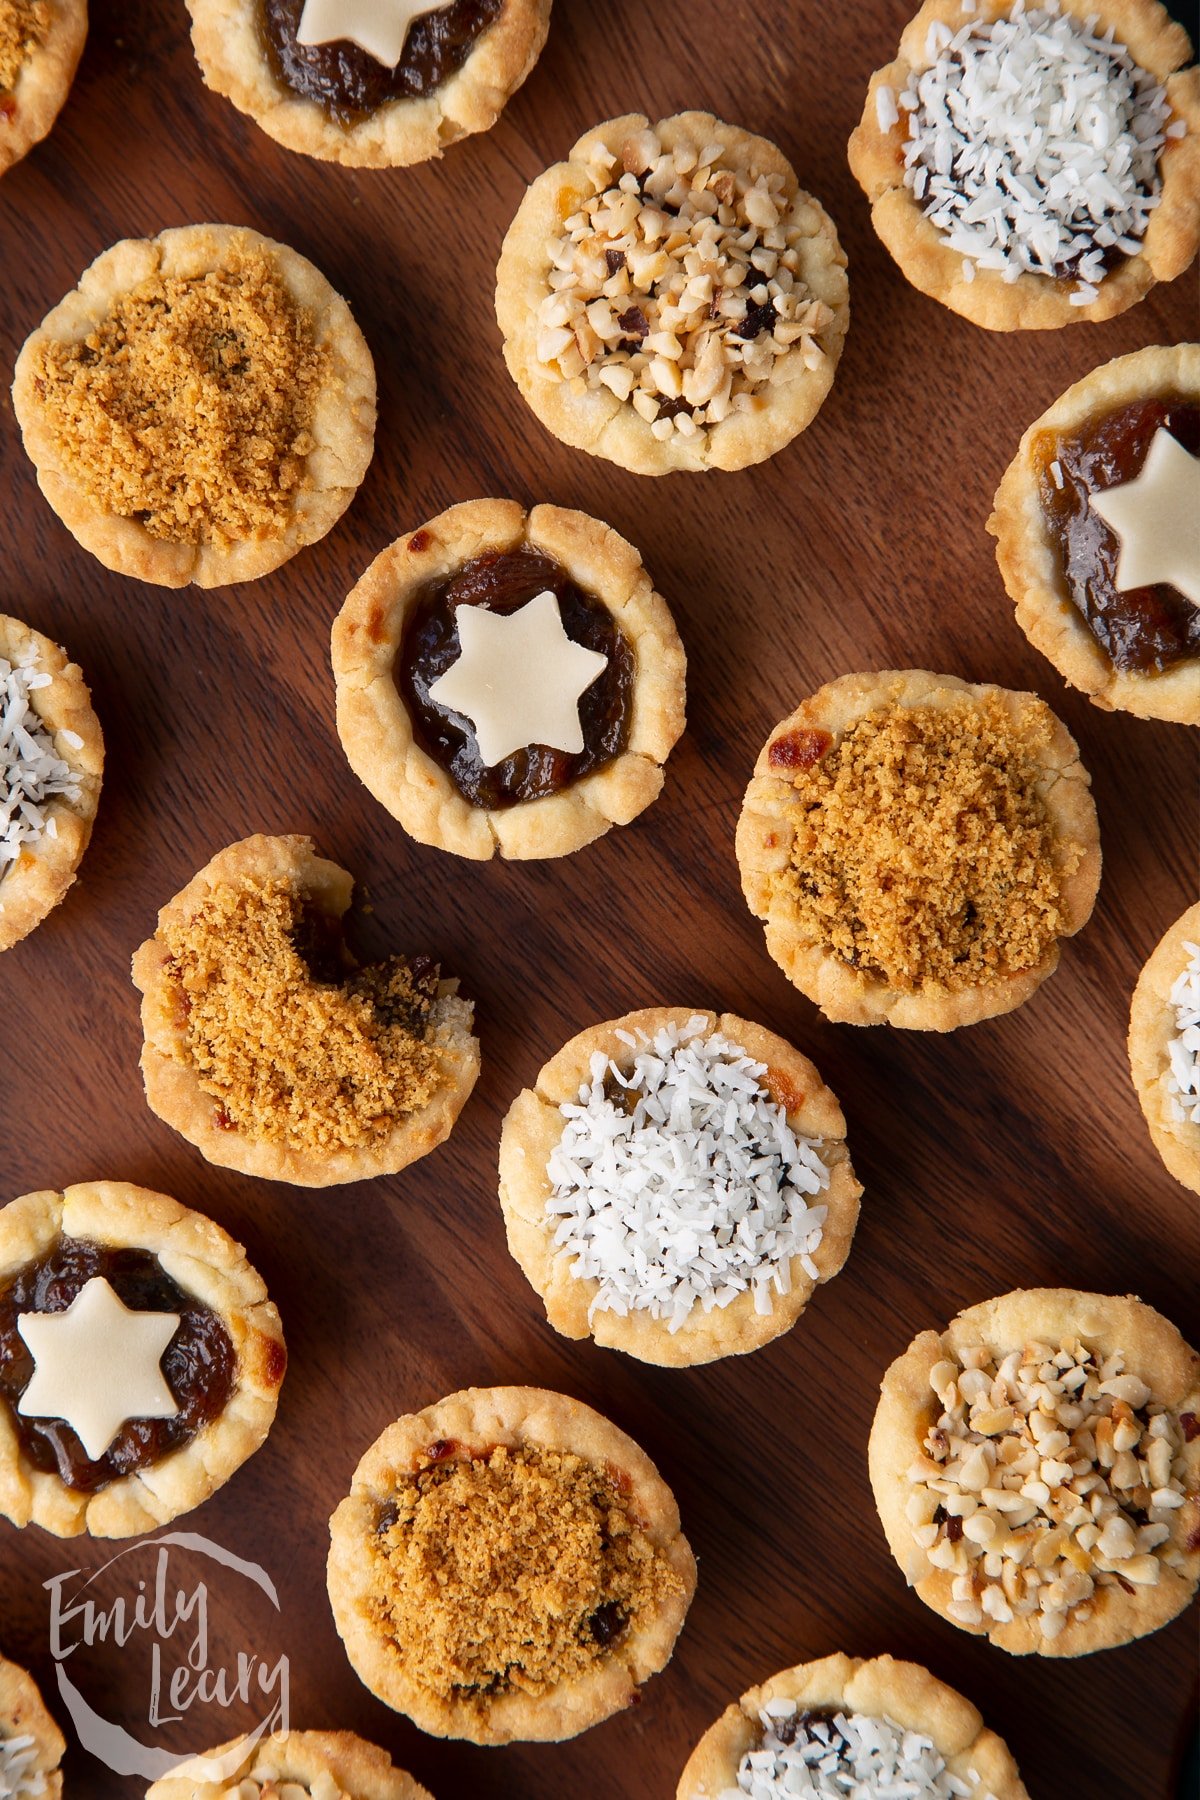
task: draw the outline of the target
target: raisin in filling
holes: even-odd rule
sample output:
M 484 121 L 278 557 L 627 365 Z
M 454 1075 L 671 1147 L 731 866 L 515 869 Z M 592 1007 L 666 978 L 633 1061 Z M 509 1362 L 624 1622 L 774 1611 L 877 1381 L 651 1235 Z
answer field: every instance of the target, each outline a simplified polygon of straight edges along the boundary
M 283 84 L 297 94 L 320 104 L 335 122 L 349 127 L 391 101 L 429 94 L 462 66 L 482 34 L 501 14 L 505 0 L 455 0 L 412 21 L 399 64 L 392 70 L 346 39 L 309 47 L 296 42 L 305 0 L 262 0 L 260 28 L 270 63 Z
M 1157 429 L 1164 426 L 1192 456 L 1200 453 L 1200 405 L 1179 395 L 1142 399 L 1100 416 L 1071 434 L 1042 433 L 1034 448 L 1043 512 L 1060 560 L 1067 593 L 1084 618 L 1097 643 L 1118 671 L 1154 674 L 1200 656 L 1200 611 L 1170 584 L 1161 583 L 1120 591 L 1115 584 L 1121 541 L 1089 503 L 1090 495 L 1137 478 Z
M 411 717 L 417 742 L 448 775 L 467 802 L 490 811 L 551 795 L 609 763 L 624 750 L 628 739 L 634 672 L 634 650 L 606 606 L 578 586 L 559 563 L 535 550 L 527 548 L 475 557 L 449 579 L 429 586 L 412 611 L 395 665 L 396 682 Z M 482 762 L 475 736 L 458 717 L 429 699 L 429 687 L 457 661 L 461 651 L 454 610 L 461 604 L 480 605 L 500 614 L 512 614 L 545 590 L 555 594 L 568 638 L 607 657 L 607 667 L 583 694 L 578 705 L 585 747 L 575 755 L 539 745 L 527 746 L 491 768 Z
M 226 1327 L 214 1310 L 184 1291 L 163 1269 L 156 1256 L 142 1249 L 120 1248 L 64 1237 L 44 1257 L 20 1270 L 0 1288 L 0 1395 L 9 1405 L 18 1442 L 28 1461 L 40 1472 L 57 1474 L 68 1488 L 94 1494 L 113 1481 L 154 1464 L 190 1440 L 225 1409 L 235 1386 L 237 1355 Z M 16 1409 L 34 1373 L 34 1359 L 16 1329 L 21 1314 L 64 1312 L 90 1280 L 98 1276 L 107 1280 L 122 1303 L 133 1311 L 178 1313 L 181 1321 L 161 1360 L 162 1374 L 180 1411 L 170 1419 L 134 1419 L 124 1424 L 105 1453 L 95 1460 L 88 1458 L 75 1432 L 62 1420 L 25 1418 Z

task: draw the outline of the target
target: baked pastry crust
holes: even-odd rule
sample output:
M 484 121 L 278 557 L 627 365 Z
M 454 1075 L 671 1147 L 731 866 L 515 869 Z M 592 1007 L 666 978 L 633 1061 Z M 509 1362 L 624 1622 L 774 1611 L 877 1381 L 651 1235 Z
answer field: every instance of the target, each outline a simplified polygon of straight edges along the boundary
M 858 1216 L 861 1187 L 854 1174 L 845 1142 L 845 1120 L 839 1105 L 810 1060 L 773 1032 L 733 1015 L 658 1006 L 637 1011 L 577 1034 L 541 1069 L 532 1087 L 520 1092 L 505 1118 L 499 1149 L 499 1193 L 511 1253 L 543 1301 L 549 1323 L 565 1337 L 593 1339 L 655 1365 L 683 1367 L 753 1350 L 791 1329 L 818 1286 L 838 1273 L 848 1256 Z M 598 1311 L 589 1325 L 589 1306 L 599 1288 L 595 1280 L 573 1276 L 567 1259 L 554 1249 L 555 1226 L 544 1210 L 553 1188 L 546 1172 L 547 1159 L 563 1133 L 562 1104 L 576 1102 L 593 1054 L 602 1053 L 627 1072 L 636 1055 L 617 1033 L 653 1035 L 664 1026 L 683 1027 L 696 1016 L 705 1020 L 705 1034 L 719 1032 L 768 1068 L 764 1081 L 797 1134 L 822 1139 L 820 1154 L 830 1173 L 829 1185 L 814 1200 L 828 1209 L 820 1243 L 811 1257 L 820 1274 L 814 1282 L 798 1255 L 791 1258 L 789 1292 L 772 1295 L 771 1313 L 757 1313 L 753 1292 L 743 1292 L 728 1305 L 706 1312 L 697 1305 L 675 1333 L 648 1312 Z
M 793 167 L 773 143 L 702 112 L 692 111 L 671 116 L 654 127 L 666 150 L 720 143 L 730 159 L 765 175 L 778 174 L 801 211 L 794 222 L 804 228 L 799 275 L 813 297 L 831 308 L 832 318 L 815 337 L 823 359 L 811 370 L 795 354 L 779 357 L 754 409 L 735 412 L 691 438 L 656 439 L 648 422 L 609 390 L 578 393 L 537 361 L 538 308 L 548 291 L 549 245 L 566 218 L 599 187 L 590 166 L 599 149 L 618 157 L 623 141 L 650 126 L 646 116 L 632 113 L 599 125 L 579 139 L 566 161 L 550 167 L 530 185 L 506 236 L 497 268 L 496 312 L 510 374 L 537 417 L 560 441 L 640 474 L 661 475 L 676 470 L 739 469 L 771 457 L 811 423 L 832 385 L 850 318 L 845 258 L 833 223 L 817 200 L 799 188 Z
M 1200 400 L 1200 344 L 1149 347 L 1103 364 L 1073 385 L 1027 429 L 997 491 L 987 528 L 997 540 L 997 560 L 1020 625 L 1033 646 L 1048 658 L 1071 686 L 1081 689 L 1099 708 L 1126 711 L 1136 716 L 1200 725 L 1200 668 L 1192 658 L 1160 673 L 1119 670 L 1112 662 L 1065 590 L 1060 552 L 1048 530 L 1040 496 L 1034 446 L 1044 432 L 1071 433 L 1105 411 L 1114 410 L 1146 396 L 1178 391 Z
M 963 256 L 930 221 L 903 181 L 906 113 L 885 133 L 880 124 L 876 98 L 882 86 L 902 93 L 912 73 L 929 67 L 925 44 L 931 26 L 941 22 L 956 32 L 968 19 L 960 0 L 926 0 L 902 34 L 897 59 L 872 75 L 861 120 L 848 142 L 849 166 L 870 201 L 875 231 L 912 285 L 974 323 L 990 330 L 1042 329 L 1111 318 L 1139 301 L 1157 281 L 1172 280 L 1191 264 L 1200 242 L 1200 69 L 1183 67 L 1193 56 L 1187 32 L 1154 0 L 1061 0 L 1061 10 L 1081 21 L 1099 16 L 1098 33 L 1112 28 L 1139 65 L 1164 85 L 1175 118 L 1187 122 L 1187 136 L 1167 140 L 1160 155 L 1161 199 L 1151 216 L 1138 253 L 1123 260 L 1100 281 L 1095 299 L 1085 304 L 1071 305 L 1073 283 L 1023 271 L 1009 283 L 1000 271 L 976 267 L 973 280 L 963 280 Z M 978 0 L 970 16 L 984 24 L 1011 11 L 1012 0 Z
M 43 494 L 73 536 L 107 568 L 157 585 L 215 587 L 250 581 L 271 572 L 331 529 L 353 499 L 372 457 L 376 411 L 376 382 L 371 354 L 348 306 L 313 264 L 288 247 L 245 227 L 203 224 L 167 230 L 154 239 L 125 239 L 102 254 L 84 273 L 77 288 L 55 307 L 26 341 L 17 360 L 13 388 L 14 409 Z M 173 541 L 153 536 L 138 520 L 100 509 L 63 468 L 55 437 L 44 416 L 37 389 L 35 358 L 43 344 L 81 342 L 102 323 L 116 301 L 153 277 L 190 278 L 223 268 L 232 257 L 256 253 L 268 256 L 292 299 L 312 316 L 314 343 L 328 353 L 329 365 L 316 396 L 311 432 L 315 447 L 304 459 L 304 474 L 285 527 L 277 536 L 239 541 Z
M 356 1674 L 377 1697 L 431 1734 L 493 1745 L 514 1741 L 558 1741 L 572 1737 L 632 1703 L 641 1684 L 667 1664 L 695 1590 L 695 1559 L 682 1532 L 675 1498 L 641 1447 L 599 1413 L 567 1396 L 531 1386 L 463 1390 L 390 1425 L 359 1461 L 350 1490 L 333 1515 L 327 1582 L 335 1623 Z M 398 1665 L 388 1639 L 368 1616 L 374 1582 L 370 1550 L 379 1510 L 390 1499 L 397 1474 L 425 1466 L 429 1446 L 443 1439 L 469 1451 L 528 1446 L 573 1454 L 618 1474 L 644 1535 L 680 1578 L 681 1589 L 654 1613 L 630 1628 L 593 1669 L 537 1698 L 512 1689 L 473 1706 L 464 1701 L 448 1702 L 410 1679 Z
M 1173 1118 L 1165 1081 L 1169 1070 L 1168 1045 L 1175 1032 L 1175 1017 L 1169 998 L 1171 988 L 1189 959 L 1183 945 L 1200 942 L 1200 901 L 1185 912 L 1163 936 L 1141 971 L 1132 999 L 1128 1041 L 1128 1051 L 1134 1085 L 1155 1146 L 1169 1172 L 1185 1186 L 1200 1194 L 1200 1124 Z
M 1064 936 L 1074 935 L 1089 919 L 1099 884 L 1101 861 L 1098 823 L 1087 774 L 1069 732 L 1038 696 L 919 670 L 870 672 L 839 677 L 821 688 L 775 728 L 759 756 L 737 826 L 736 847 L 744 895 L 753 914 L 764 920 L 767 949 L 786 975 L 831 1021 L 858 1024 L 888 1023 L 899 1028 L 946 1031 L 1010 1011 L 1029 998 L 1058 964 L 1059 949 L 1056 941 L 1035 967 L 952 992 L 933 982 L 913 991 L 900 991 L 850 965 L 831 950 L 802 934 L 786 902 L 773 895 L 773 878 L 788 867 L 795 836 L 793 782 L 770 765 L 771 746 L 789 734 L 814 730 L 827 732 L 837 744 L 862 718 L 890 706 L 949 708 L 968 698 L 997 701 L 1015 725 L 1049 720 L 1052 738 L 1038 755 L 1044 774 L 1037 788 L 1050 821 L 1061 884 Z
M 506 0 L 500 17 L 482 33 L 461 67 L 428 94 L 391 101 L 347 127 L 331 119 L 319 103 L 298 94 L 278 79 L 265 50 L 258 25 L 256 0 L 189 0 L 193 47 L 206 84 L 252 118 L 271 137 L 290 150 L 349 166 L 377 168 L 404 166 L 440 157 L 447 146 L 466 136 L 488 130 L 535 66 L 548 34 L 552 0 Z
M 99 800 L 104 761 L 103 736 L 81 670 L 56 643 L 11 616 L 0 614 L 0 657 L 16 664 L 32 650 L 39 669 L 53 677 L 50 686 L 31 691 L 28 701 L 53 739 L 55 754 L 70 766 L 80 789 L 77 803 L 58 795 L 45 803 L 44 812 L 54 820 L 56 836 L 44 833 L 36 843 L 24 845 L 9 873 L 0 880 L 0 952 L 13 946 L 37 926 L 58 905 L 73 882 L 89 841 Z M 73 732 L 81 741 L 78 747 L 66 742 L 63 733 Z
M 1153 1400 L 1178 1412 L 1200 1412 L 1200 1358 L 1168 1320 L 1135 1297 L 1106 1296 L 1064 1288 L 1017 1290 L 966 1309 L 941 1333 L 924 1330 L 886 1372 L 867 1450 L 870 1478 L 880 1518 L 892 1554 L 919 1597 L 945 1619 L 1011 1653 L 1072 1657 L 1125 1643 L 1164 1626 L 1187 1606 L 1200 1580 L 1200 1553 L 1196 1535 L 1200 1520 L 1200 1436 L 1185 1444 L 1187 1499 L 1175 1510 L 1169 1544 L 1182 1552 L 1184 1573 L 1162 1561 L 1157 1585 L 1125 1590 L 1098 1585 L 1089 1603 L 1091 1616 L 1082 1621 L 1070 1613 L 1058 1637 L 1043 1637 L 1035 1616 L 1018 1614 L 1003 1624 L 986 1617 L 980 1626 L 965 1625 L 950 1614 L 953 1574 L 933 1566 L 916 1543 L 904 1508 L 911 1489 L 907 1474 L 940 1410 L 928 1383 L 931 1370 L 946 1356 L 980 1343 L 1008 1351 L 1029 1342 L 1078 1337 L 1103 1356 L 1122 1351 L 1126 1370 L 1151 1387 Z
M 731 1704 L 698 1743 L 681 1775 L 675 1800 L 716 1800 L 736 1783 L 740 1760 L 761 1738 L 760 1712 L 773 1700 L 792 1700 L 805 1710 L 842 1709 L 874 1717 L 885 1715 L 899 1725 L 930 1738 L 951 1772 L 970 1785 L 972 1774 L 978 1779 L 971 1791 L 990 1794 L 992 1800 L 1029 1800 L 1014 1760 L 1005 1743 L 983 1723 L 980 1713 L 965 1697 L 937 1679 L 925 1667 L 885 1655 L 865 1660 L 838 1653 L 781 1671 Z
M 216 888 L 281 879 L 305 892 L 327 914 L 339 920 L 349 909 L 354 879 L 336 864 L 317 856 L 311 839 L 301 836 L 271 837 L 257 834 L 218 852 L 158 914 L 158 932 L 140 946 L 132 961 L 133 982 L 143 993 L 141 1014 L 144 1038 L 141 1065 L 147 1100 L 153 1111 L 199 1149 L 208 1162 L 262 1178 L 315 1187 L 396 1173 L 446 1140 L 480 1072 L 478 1042 L 471 1034 L 473 1006 L 457 996 L 455 981 L 440 982 L 432 1037 L 442 1051 L 445 1079 L 428 1104 L 397 1122 L 387 1134 L 366 1145 L 315 1152 L 248 1136 L 218 1124 L 218 1104 L 200 1085 L 188 1051 L 186 1026 L 168 970 L 169 958 L 161 937 L 164 928 L 187 919 Z
M 88 24 L 87 0 L 48 0 L 51 10 L 51 23 L 45 41 L 33 52 L 22 67 L 12 92 L 0 99 L 0 176 L 25 157 L 29 150 L 47 136 L 68 96 L 86 40 Z
M 61 1800 L 63 1780 L 58 1767 L 66 1748 L 65 1739 L 45 1706 L 36 1683 L 24 1669 L 0 1655 L 0 1745 L 7 1738 L 29 1736 L 35 1741 L 36 1757 L 32 1770 L 43 1777 L 45 1800 Z
M 0 1283 L 48 1252 L 61 1235 L 151 1252 L 171 1278 L 220 1316 L 237 1355 L 237 1380 L 224 1410 L 190 1439 L 155 1463 L 89 1494 L 68 1488 L 57 1475 L 37 1470 L 23 1454 L 8 1406 L 0 1403 L 0 1511 L 16 1525 L 36 1524 L 57 1536 L 127 1537 L 151 1530 L 200 1505 L 263 1444 L 272 1423 L 287 1362 L 279 1314 L 240 1245 L 210 1219 L 167 1196 L 129 1183 L 101 1180 L 27 1194 L 0 1209 Z
M 515 501 L 479 500 L 456 505 L 382 551 L 352 590 L 332 628 L 332 658 L 337 691 L 337 728 L 349 762 L 370 793 L 419 841 L 474 859 L 556 857 L 577 850 L 618 824 L 628 823 L 657 797 L 663 782 L 663 764 L 684 729 L 686 658 L 667 605 L 654 589 L 637 550 L 610 527 L 584 513 L 542 504 L 528 512 Z M 554 794 L 490 812 L 464 798 L 448 773 L 416 743 L 410 714 L 395 684 L 393 669 L 410 614 L 428 584 L 447 578 L 475 556 L 527 546 L 551 556 L 612 613 L 635 653 L 628 746 L 619 757 Z
M 272 1734 L 251 1747 L 230 1775 L 213 1780 L 205 1762 L 236 1750 L 238 1739 L 189 1760 L 149 1787 L 144 1800 L 220 1800 L 224 1796 L 245 1800 L 240 1781 L 295 1783 L 306 1795 L 319 1776 L 331 1777 L 346 1800 L 433 1800 L 428 1791 L 403 1770 L 395 1766 L 386 1751 L 350 1732 L 295 1731 Z

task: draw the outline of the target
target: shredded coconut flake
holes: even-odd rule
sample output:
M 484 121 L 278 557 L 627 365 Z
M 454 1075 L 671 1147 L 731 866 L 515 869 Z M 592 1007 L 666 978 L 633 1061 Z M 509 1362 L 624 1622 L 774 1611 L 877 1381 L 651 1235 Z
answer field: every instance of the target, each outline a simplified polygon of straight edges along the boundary
M 794 1256 L 815 1282 L 819 1275 L 814 1260 L 828 1208 L 807 1203 L 830 1182 L 819 1141 L 797 1136 L 762 1081 L 767 1069 L 719 1034 L 705 1035 L 705 1019 L 695 1016 L 683 1029 L 664 1027 L 651 1038 L 620 1035 L 637 1054 L 628 1075 L 603 1053 L 594 1054 L 578 1103 L 561 1106 L 567 1124 L 547 1163 L 553 1190 L 546 1212 L 558 1221 L 554 1242 L 576 1277 L 598 1283 L 589 1313 L 647 1311 L 677 1331 L 698 1303 L 707 1312 L 751 1290 L 759 1313 L 772 1311 L 772 1292 L 787 1293 Z
M 1168 1044 L 1169 1067 L 1166 1084 L 1173 1118 L 1200 1124 L 1200 946 L 1187 941 L 1183 946 L 1190 959 L 1171 988 L 1169 1001 L 1175 1012 L 1175 1031 Z
M 33 1736 L 23 1735 L 0 1740 L 0 1800 L 29 1800 L 46 1792 L 44 1776 L 36 1771 L 37 1746 Z
M 1165 90 L 1109 32 L 1098 36 L 1095 22 L 1061 14 L 1057 0 L 1031 10 L 1018 0 L 1007 17 L 966 23 L 954 36 L 932 27 L 926 53 L 931 66 L 912 75 L 898 105 L 909 113 L 905 181 L 953 250 L 1012 282 L 1024 271 L 1077 281 L 1071 303 L 1088 305 L 1114 256 L 1136 254 L 1160 191 L 1158 160 L 1166 135 L 1177 135 Z
M 57 796 L 75 805 L 80 799 L 79 785 L 68 764 L 55 754 L 53 740 L 30 701 L 30 693 L 50 685 L 53 677 L 38 669 L 31 651 L 17 665 L 0 656 L 0 880 L 19 857 L 22 844 L 37 844 L 44 834 L 57 835 L 46 804 Z M 83 741 L 73 733 L 62 734 L 77 749 Z
M 975 1770 L 967 1781 L 951 1772 L 930 1738 L 888 1718 L 838 1710 L 830 1716 L 798 1713 L 797 1702 L 777 1699 L 760 1712 L 762 1736 L 759 1746 L 744 1753 L 739 1766 L 737 1787 L 724 1789 L 718 1800 L 790 1800 L 826 1796 L 844 1800 L 994 1800 L 993 1794 L 981 1792 Z

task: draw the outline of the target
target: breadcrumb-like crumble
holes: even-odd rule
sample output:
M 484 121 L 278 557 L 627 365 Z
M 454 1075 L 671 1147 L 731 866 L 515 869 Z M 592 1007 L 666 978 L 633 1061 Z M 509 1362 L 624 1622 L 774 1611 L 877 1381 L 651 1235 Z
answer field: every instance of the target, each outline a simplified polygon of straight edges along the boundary
M 101 510 L 137 520 L 155 538 L 177 542 L 220 544 L 277 538 L 287 525 L 313 443 L 312 427 L 316 397 L 328 356 L 315 342 L 312 315 L 294 301 L 270 258 L 257 252 L 231 255 L 224 267 L 192 277 L 154 275 L 114 300 L 106 317 L 82 342 L 47 341 L 38 352 L 35 379 L 63 470 Z
M 11 93 L 25 64 L 33 53 L 45 42 L 51 23 L 50 9 L 47 0 L 0 0 L 0 93 Z
M 629 1627 L 681 1589 L 681 1579 L 640 1529 L 612 1475 L 577 1455 L 537 1448 L 497 1446 L 487 1454 L 442 1460 L 400 1480 L 376 1532 L 377 1617 L 407 1675 L 445 1700 L 469 1701 L 515 1690 L 535 1697 L 584 1673 L 622 1642 Z
M 1060 873 L 1055 865 L 1053 829 L 1036 786 L 1043 772 L 1036 753 L 1050 740 L 1049 718 L 1020 729 L 994 699 L 939 707 L 891 707 L 862 718 L 823 758 L 794 776 L 798 814 L 790 867 L 779 882 L 801 928 L 849 964 L 903 992 L 938 985 L 951 992 L 1038 966 L 1064 928 Z
M 340 929 L 285 880 L 217 887 L 194 913 L 161 929 L 169 977 L 178 989 L 186 1026 L 186 1056 L 203 1090 L 219 1102 L 221 1124 L 302 1152 L 354 1147 L 386 1133 L 401 1119 L 427 1104 L 442 1078 L 440 1050 L 425 1039 L 437 985 L 434 965 L 410 965 L 399 957 L 356 971 L 330 964 L 330 933 L 340 940 Z M 314 968 L 303 950 L 316 940 L 325 967 Z

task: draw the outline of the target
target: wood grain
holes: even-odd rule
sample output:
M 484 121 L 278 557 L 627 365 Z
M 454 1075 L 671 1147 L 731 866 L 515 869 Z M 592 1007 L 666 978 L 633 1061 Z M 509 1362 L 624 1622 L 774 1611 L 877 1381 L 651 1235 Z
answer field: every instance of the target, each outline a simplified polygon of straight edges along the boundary
M 1143 958 L 1196 893 L 1196 740 L 1181 729 L 1102 714 L 1067 690 L 1016 629 L 983 527 L 995 485 L 1026 422 L 1098 361 L 1192 329 L 1191 276 L 1108 325 L 1005 337 L 987 336 L 910 290 L 875 239 L 844 157 L 869 72 L 892 54 L 908 0 L 834 6 L 559 0 L 543 61 L 494 131 L 415 171 L 352 175 L 287 154 L 201 86 L 178 0 L 100 0 L 74 94 L 53 136 L 0 187 L 0 366 L 9 371 L 24 336 L 110 241 L 198 219 L 246 222 L 296 246 L 348 296 L 379 362 L 379 450 L 358 501 L 333 535 L 264 582 L 211 596 L 155 590 L 109 575 L 75 545 L 41 499 L 8 408 L 0 412 L 1 607 L 65 642 L 90 679 L 110 750 L 98 825 L 80 882 L 50 921 L 0 963 L 0 1182 L 5 1196 L 103 1174 L 163 1187 L 243 1237 L 282 1310 L 293 1363 L 268 1447 L 186 1525 L 264 1566 L 280 1587 L 281 1611 L 251 1607 L 236 1576 L 210 1571 L 213 1657 L 243 1645 L 291 1659 L 293 1722 L 354 1729 L 386 1746 L 443 1800 L 616 1795 L 668 1800 L 692 1743 L 732 1696 L 779 1666 L 834 1650 L 912 1656 L 963 1689 L 1014 1747 L 1034 1800 L 1167 1800 L 1191 1707 L 1194 1616 L 1134 1646 L 1063 1666 L 1013 1660 L 939 1621 L 907 1593 L 885 1546 L 866 1483 L 865 1442 L 881 1372 L 917 1331 L 992 1293 L 1043 1282 L 1140 1293 L 1194 1337 L 1200 1208 L 1158 1163 L 1130 1087 L 1123 1048 L 1129 996 Z M 1018 1014 L 941 1039 L 826 1025 L 776 970 L 740 897 L 732 844 L 738 803 L 762 740 L 802 694 L 850 668 L 916 665 L 1041 691 L 1075 732 L 1095 781 L 1106 864 L 1097 914 L 1046 987 Z M 634 1710 L 572 1744 L 487 1752 L 426 1739 L 370 1698 L 341 1655 L 323 1589 L 327 1521 L 362 1450 L 391 1419 L 462 1384 L 541 1382 L 596 1404 L 648 1448 L 675 1489 L 700 1563 L 700 1590 L 674 1660 Z M 475 866 L 411 844 L 352 777 L 335 739 L 327 631 L 343 597 L 376 551 L 455 500 L 492 493 L 586 508 L 632 539 L 673 608 L 690 656 L 690 724 L 659 802 L 637 823 L 558 865 Z M 636 106 L 658 115 L 703 106 L 778 141 L 836 219 L 851 262 L 852 332 L 832 395 L 811 431 L 767 466 L 736 475 L 641 480 L 561 447 L 533 420 L 504 372 L 492 310 L 494 259 L 525 184 L 591 124 Z M 865 1198 L 851 1260 L 791 1335 L 743 1361 L 675 1374 L 555 1337 L 506 1250 L 494 1180 L 500 1118 L 549 1053 L 585 1024 L 657 1003 L 711 1006 L 760 1020 L 810 1053 L 842 1101 Z M 364 884 L 366 947 L 432 950 L 478 1000 L 483 1079 L 450 1144 L 400 1178 L 312 1195 L 212 1170 L 145 1109 L 137 1068 L 140 1034 L 128 960 L 162 904 L 221 845 L 255 830 L 308 831 Z M 43 1581 L 108 1554 L 0 1525 L 0 1646 L 35 1670 L 56 1708 Z M 145 1668 L 110 1645 L 85 1661 L 89 1698 L 147 1736 Z M 142 1791 L 71 1752 L 67 1793 L 108 1800 Z M 186 1724 L 158 1741 L 196 1745 Z

